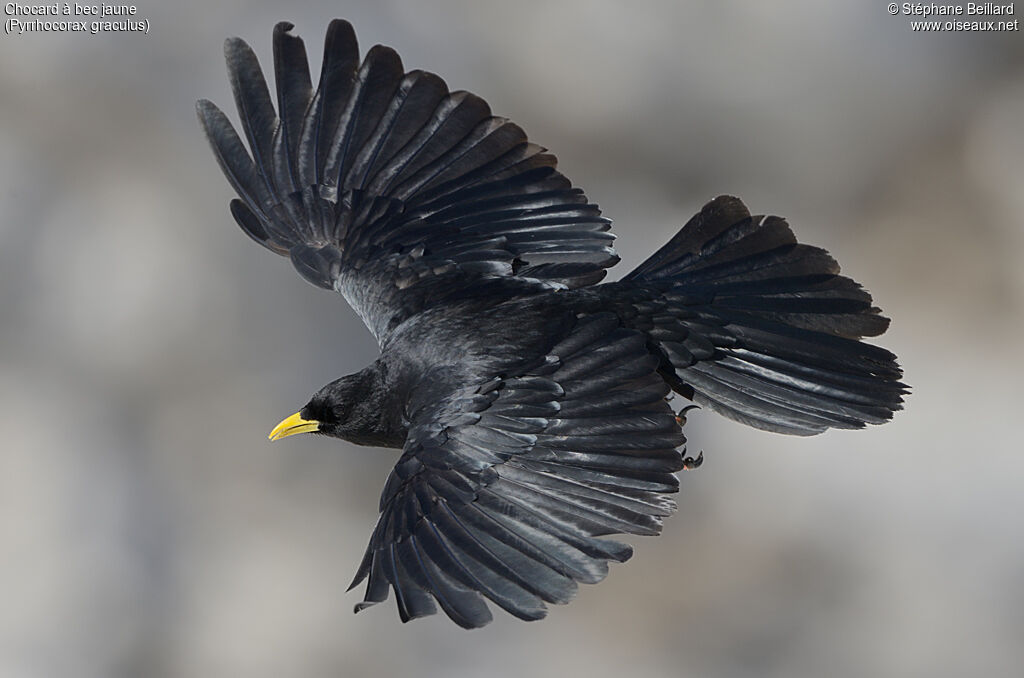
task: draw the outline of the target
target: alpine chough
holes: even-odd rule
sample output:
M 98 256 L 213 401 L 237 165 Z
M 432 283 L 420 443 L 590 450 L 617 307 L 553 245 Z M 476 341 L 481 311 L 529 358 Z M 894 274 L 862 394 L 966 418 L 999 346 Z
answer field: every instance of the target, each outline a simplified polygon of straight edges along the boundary
M 749 426 L 798 436 L 886 422 L 900 408 L 905 390 L 894 354 L 859 339 L 884 333 L 889 323 L 860 284 L 839 274 L 839 265 L 825 250 L 798 243 L 784 218 L 751 215 L 739 199 L 723 195 L 709 202 L 667 244 L 618 282 L 598 284 L 617 261 L 609 219 L 556 169 L 556 159 L 472 93 L 450 90 L 439 76 L 419 70 L 406 72 L 395 50 L 375 45 L 361 62 L 352 25 L 335 19 L 328 28 L 319 82 L 313 89 L 303 42 L 282 22 L 273 31 L 277 109 L 251 47 L 235 37 L 224 45 L 230 78 L 248 150 L 224 114 L 208 100 L 197 102 L 198 115 L 221 167 L 237 195 L 229 209 L 245 233 L 271 251 L 288 257 L 306 281 L 341 293 L 377 339 L 382 355 L 373 365 L 322 387 L 301 410 L 272 429 L 271 440 L 313 431 L 359 444 L 402 449 L 381 495 L 380 516 L 352 586 L 369 581 L 358 610 L 385 600 L 393 588 L 402 621 L 436 613 L 437 604 L 461 627 L 481 627 L 493 618 L 485 599 L 526 621 L 545 617 L 547 603 L 567 603 L 582 583 L 595 583 L 632 554 L 631 546 L 600 537 L 616 533 L 655 535 L 675 508 L 676 472 L 700 462 L 684 456 L 684 413 L 669 408 L 670 391 Z

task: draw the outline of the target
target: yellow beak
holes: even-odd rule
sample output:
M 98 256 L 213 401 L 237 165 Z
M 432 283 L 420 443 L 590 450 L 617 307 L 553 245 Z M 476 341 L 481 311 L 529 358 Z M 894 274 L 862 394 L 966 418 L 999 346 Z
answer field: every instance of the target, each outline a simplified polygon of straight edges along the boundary
M 306 420 L 301 417 L 299 413 L 295 413 L 282 421 L 273 429 L 269 435 L 269 440 L 274 441 L 296 434 L 317 431 L 319 428 L 319 422 Z

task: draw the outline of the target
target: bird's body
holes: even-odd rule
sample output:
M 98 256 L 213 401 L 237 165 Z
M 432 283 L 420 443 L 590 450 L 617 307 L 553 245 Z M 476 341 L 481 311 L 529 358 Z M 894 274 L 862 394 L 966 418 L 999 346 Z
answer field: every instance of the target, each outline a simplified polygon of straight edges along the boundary
M 366 389 L 369 394 L 389 394 L 386 402 L 372 402 L 372 410 L 380 416 L 364 429 L 350 432 L 345 439 L 358 444 L 402 449 L 408 433 L 409 420 L 403 406 L 417 390 L 443 392 L 460 384 L 479 383 L 516 366 L 526 356 L 542 356 L 559 330 L 567 325 L 566 310 L 545 306 L 543 297 L 513 297 L 499 302 L 465 302 L 449 304 L 431 309 L 410 318 L 395 328 L 381 348 L 381 357 L 360 373 L 371 386 Z M 495 332 L 485 335 L 474 330 L 483 321 Z
M 599 537 L 612 533 L 657 534 L 679 484 L 674 472 L 692 464 L 683 456 L 685 411 L 673 412 L 666 398 L 673 391 L 738 421 L 770 431 L 801 435 L 888 421 L 906 392 L 893 354 L 859 340 L 883 333 L 888 325 L 863 289 L 823 250 L 798 243 L 783 218 L 752 216 L 740 200 L 725 195 L 710 202 L 668 243 L 619 282 L 598 284 L 616 258 L 607 219 L 555 169 L 555 160 L 470 93 L 449 91 L 441 78 L 419 71 L 405 73 L 395 52 L 375 46 L 360 67 L 352 26 L 336 20 L 329 28 L 319 86 L 313 91 L 302 43 L 284 23 L 275 28 L 276 112 L 255 56 L 241 40 L 229 40 L 226 49 L 235 95 L 252 156 L 218 108 L 202 100 L 197 109 L 220 164 L 241 198 L 230 206 L 237 223 L 258 243 L 289 258 L 307 281 L 343 294 L 378 340 L 382 356 L 365 370 L 331 382 L 272 432 L 272 438 L 314 431 L 360 444 L 403 449 L 381 497 L 381 515 L 355 580 L 369 579 L 362 607 L 381 601 L 394 589 L 403 621 L 442 610 L 463 627 L 481 626 L 491 619 L 484 597 L 523 620 L 544 617 L 546 603 L 567 603 L 579 582 L 595 583 L 607 573 L 607 562 L 627 560 L 631 547 Z

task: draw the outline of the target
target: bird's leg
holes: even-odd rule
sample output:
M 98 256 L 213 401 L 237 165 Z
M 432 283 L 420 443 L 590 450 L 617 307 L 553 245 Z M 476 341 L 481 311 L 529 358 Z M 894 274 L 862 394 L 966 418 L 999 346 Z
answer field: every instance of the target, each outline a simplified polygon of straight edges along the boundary
M 689 456 L 684 457 L 683 462 L 683 470 L 692 470 L 700 467 L 703 462 L 703 451 L 700 451 L 696 458 Z M 696 404 L 686 406 L 678 412 L 675 418 L 680 427 L 686 424 L 687 418 L 687 412 L 693 409 L 700 409 Z

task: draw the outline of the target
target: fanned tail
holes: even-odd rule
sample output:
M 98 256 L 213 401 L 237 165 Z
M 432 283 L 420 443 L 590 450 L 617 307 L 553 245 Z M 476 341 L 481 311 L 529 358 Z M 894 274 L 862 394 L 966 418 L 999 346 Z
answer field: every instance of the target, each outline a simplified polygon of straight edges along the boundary
M 623 282 L 659 291 L 658 303 L 646 311 L 651 335 L 671 366 L 666 375 L 676 388 L 695 401 L 747 425 L 788 434 L 812 435 L 830 428 L 859 428 L 888 421 L 901 406 L 907 387 L 899 381 L 903 373 L 891 351 L 860 341 L 860 337 L 881 335 L 890 323 L 872 303 L 871 295 L 852 279 L 839 275 L 839 265 L 825 250 L 798 243 L 784 218 L 752 216 L 739 199 L 723 195 L 709 203 L 668 243 L 629 274 Z

